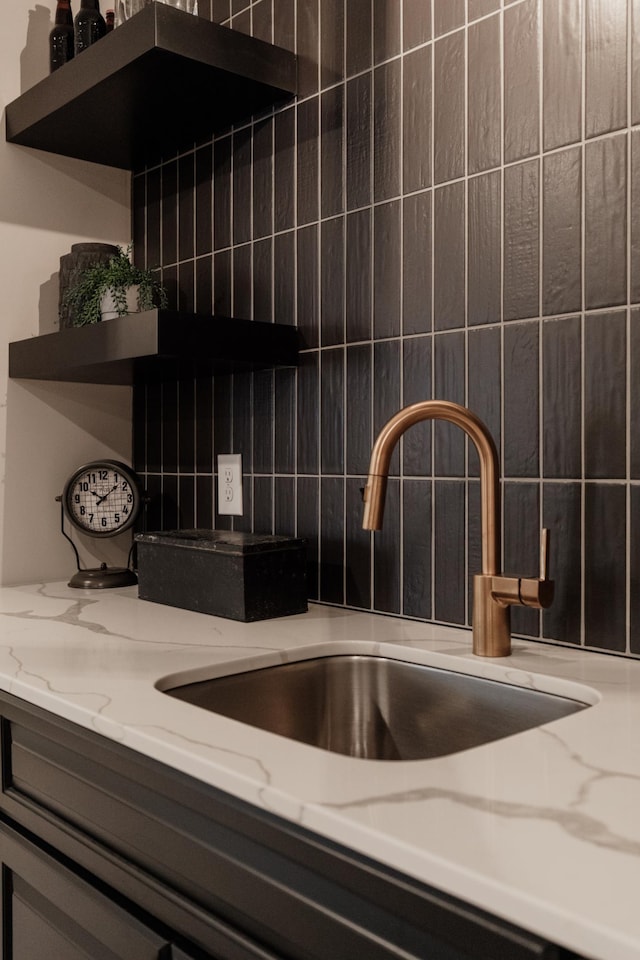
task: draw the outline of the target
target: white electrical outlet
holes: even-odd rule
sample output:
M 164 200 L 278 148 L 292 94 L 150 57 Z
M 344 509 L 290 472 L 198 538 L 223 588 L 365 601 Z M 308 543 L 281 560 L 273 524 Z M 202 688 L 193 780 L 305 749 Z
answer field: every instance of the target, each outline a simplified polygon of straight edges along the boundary
M 220 454 L 217 459 L 218 463 L 218 513 L 222 515 L 242 515 L 243 509 L 242 462 L 241 454 Z

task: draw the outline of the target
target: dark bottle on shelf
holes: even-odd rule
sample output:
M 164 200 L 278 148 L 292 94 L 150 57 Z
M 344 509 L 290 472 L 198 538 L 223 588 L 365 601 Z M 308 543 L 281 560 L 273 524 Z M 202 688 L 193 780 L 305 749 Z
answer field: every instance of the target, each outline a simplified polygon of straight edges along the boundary
M 49 35 L 50 73 L 54 71 L 74 57 L 74 26 L 70 0 L 57 0 L 54 25 Z
M 106 33 L 110 32 L 114 29 L 115 25 L 115 11 L 111 9 L 106 11 L 105 15 L 106 25 Z
M 85 50 L 94 43 L 106 35 L 106 24 L 99 7 L 99 0 L 81 0 L 81 7 L 74 20 L 75 36 L 75 54 L 77 55 Z

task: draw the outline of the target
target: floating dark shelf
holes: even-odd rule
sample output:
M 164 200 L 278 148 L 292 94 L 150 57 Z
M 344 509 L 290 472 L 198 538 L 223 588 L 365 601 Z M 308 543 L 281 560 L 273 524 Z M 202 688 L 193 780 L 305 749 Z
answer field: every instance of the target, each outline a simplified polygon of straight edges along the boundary
M 154 310 L 83 327 L 63 329 L 58 332 L 9 343 L 9 377 L 14 378 L 114 384 L 129 384 L 151 377 L 175 379 L 179 375 L 206 375 L 296 364 L 299 344 L 297 328 L 289 325 L 197 315 L 161 310 Z
M 293 53 L 155 1 L 68 64 L 51 74 L 6 107 L 6 135 L 9 142 L 130 170 L 158 160 L 272 105 L 296 93 L 297 63 Z

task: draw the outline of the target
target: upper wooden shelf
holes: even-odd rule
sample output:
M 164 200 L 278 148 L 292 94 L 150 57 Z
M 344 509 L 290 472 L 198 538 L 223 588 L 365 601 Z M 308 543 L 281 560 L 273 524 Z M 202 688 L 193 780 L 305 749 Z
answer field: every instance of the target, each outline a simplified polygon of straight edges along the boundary
M 165 310 L 152 310 L 77 328 L 66 328 L 54 333 L 29 338 L 9 344 L 9 376 L 13 378 L 113 384 L 132 384 L 144 378 L 174 379 L 178 376 L 244 371 L 279 366 L 292 366 L 297 363 L 299 340 L 298 328 L 289 325 L 189 314 Z
M 155 1 L 111 33 L 6 106 L 6 137 L 9 142 L 125 169 L 133 169 L 156 162 L 233 123 L 237 123 L 296 93 L 297 63 L 293 53 Z

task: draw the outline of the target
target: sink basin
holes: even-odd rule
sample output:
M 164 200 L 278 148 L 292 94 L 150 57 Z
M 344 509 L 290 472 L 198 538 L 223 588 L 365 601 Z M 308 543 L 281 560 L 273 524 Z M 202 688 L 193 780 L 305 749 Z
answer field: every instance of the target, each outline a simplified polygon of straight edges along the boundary
M 452 754 L 515 734 L 580 711 L 591 704 L 561 696 L 434 667 L 374 655 L 331 655 L 266 667 L 171 687 L 163 691 L 170 696 L 252 726 L 330 751 L 362 759 L 389 761 L 419 760 Z

